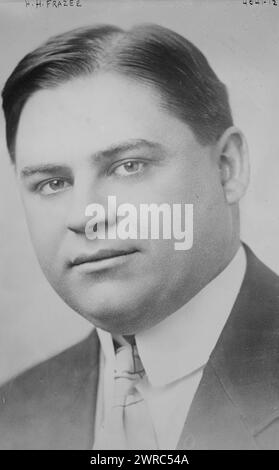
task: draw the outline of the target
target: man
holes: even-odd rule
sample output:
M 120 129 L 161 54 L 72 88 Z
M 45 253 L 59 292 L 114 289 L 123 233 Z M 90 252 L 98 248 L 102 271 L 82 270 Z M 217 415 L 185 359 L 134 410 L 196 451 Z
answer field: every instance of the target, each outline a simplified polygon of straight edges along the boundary
M 279 278 L 258 260 L 248 247 L 240 243 L 238 204 L 248 185 L 249 169 L 246 141 L 233 122 L 226 90 L 200 51 L 190 42 L 168 29 L 154 25 L 141 25 L 125 31 L 108 25 L 75 30 L 53 38 L 23 59 L 9 77 L 2 94 L 6 125 L 7 144 L 19 183 L 31 236 L 42 269 L 52 286 L 67 303 L 96 327 L 90 336 L 79 344 L 18 376 L 3 387 L 1 393 L 0 444 L 2 448 L 29 449 L 148 449 L 234 449 L 279 448 L 278 323 Z M 174 238 L 108 237 L 88 237 L 86 230 L 90 205 L 95 204 L 105 207 L 110 196 L 116 197 L 118 207 L 128 202 L 138 211 L 141 204 L 193 204 L 193 245 L 187 250 L 174 250 Z M 120 217 L 111 218 L 106 210 L 94 224 L 92 232 L 107 234 L 121 223 Z

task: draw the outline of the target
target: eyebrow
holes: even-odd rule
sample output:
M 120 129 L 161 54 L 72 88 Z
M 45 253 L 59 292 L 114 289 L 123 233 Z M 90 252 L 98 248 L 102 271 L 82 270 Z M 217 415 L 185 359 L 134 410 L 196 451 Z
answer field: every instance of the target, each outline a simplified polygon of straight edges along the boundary
M 23 168 L 20 172 L 21 177 L 28 177 L 37 174 L 51 174 L 65 172 L 71 173 L 68 167 L 63 165 L 49 164 L 40 164 L 42 165 L 27 166 Z
M 112 158 L 129 151 L 142 150 L 144 149 L 149 150 L 159 150 L 165 153 L 163 147 L 160 143 L 143 139 L 134 139 L 114 145 L 113 145 L 103 150 L 98 151 L 91 155 L 91 158 L 94 160 L 108 159 Z M 21 177 L 28 177 L 32 176 L 36 174 L 55 174 L 63 172 L 67 172 L 71 174 L 69 167 L 65 165 L 55 164 L 42 164 L 29 166 L 24 167 L 20 172 Z
M 133 139 L 125 142 L 120 143 L 107 148 L 107 149 L 99 151 L 93 154 L 93 158 L 97 160 L 105 158 L 110 158 L 118 156 L 118 155 L 129 151 L 140 150 L 159 150 L 163 153 L 163 147 L 160 143 L 143 139 Z

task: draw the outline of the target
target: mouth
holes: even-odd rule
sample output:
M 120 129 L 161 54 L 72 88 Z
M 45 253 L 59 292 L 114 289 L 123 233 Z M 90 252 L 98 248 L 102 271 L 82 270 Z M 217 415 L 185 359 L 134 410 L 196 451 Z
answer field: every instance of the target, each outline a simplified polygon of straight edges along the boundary
M 123 262 L 129 255 L 133 255 L 139 251 L 134 248 L 122 250 L 104 249 L 100 250 L 93 254 L 82 254 L 74 258 L 70 263 L 70 267 L 79 266 L 95 266 L 106 263 L 107 264 L 112 263 Z

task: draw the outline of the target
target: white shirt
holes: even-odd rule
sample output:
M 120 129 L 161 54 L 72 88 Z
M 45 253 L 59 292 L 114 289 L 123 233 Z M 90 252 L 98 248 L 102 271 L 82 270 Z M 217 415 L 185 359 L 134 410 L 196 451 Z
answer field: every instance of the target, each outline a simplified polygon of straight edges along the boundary
M 147 401 L 160 449 L 172 450 L 176 448 L 181 433 L 192 401 L 201 379 L 204 368 L 227 320 L 240 289 L 246 269 L 246 257 L 244 249 L 241 245 L 239 250 L 226 268 L 187 303 L 174 313 L 153 327 L 140 333 L 135 336 L 138 352 L 147 374 L 138 385 L 139 390 Z M 115 355 L 111 334 L 97 327 L 97 331 L 101 344 L 99 378 L 95 430 L 96 434 L 102 422 L 112 405 L 113 376 Z

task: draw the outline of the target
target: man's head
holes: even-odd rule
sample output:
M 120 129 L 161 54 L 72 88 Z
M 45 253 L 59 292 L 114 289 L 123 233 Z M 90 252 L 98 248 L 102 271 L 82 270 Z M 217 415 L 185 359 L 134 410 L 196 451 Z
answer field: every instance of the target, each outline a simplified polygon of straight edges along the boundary
M 31 235 L 43 271 L 54 288 L 67 303 L 97 326 L 113 332 L 131 334 L 155 324 L 178 309 L 223 269 L 232 257 L 239 243 L 238 202 L 247 185 L 248 171 L 245 143 L 241 134 L 233 125 L 226 89 L 217 77 L 200 51 L 188 41 L 170 30 L 154 25 L 143 25 L 125 31 L 109 26 L 81 29 L 55 37 L 23 59 L 8 80 L 3 91 L 3 104 L 8 148 L 18 176 Z M 88 240 L 85 233 L 86 222 L 85 209 L 88 204 L 97 202 L 105 207 L 107 198 L 115 195 L 118 204 L 130 202 L 137 208 L 143 203 L 194 204 L 194 243 L 190 251 L 175 251 L 173 240 Z M 76 261 L 93 255 L 102 256 L 104 249 L 109 259 L 83 263 Z M 128 254 L 111 258 L 111 249 Z M 108 219 L 101 221 L 107 229 Z

